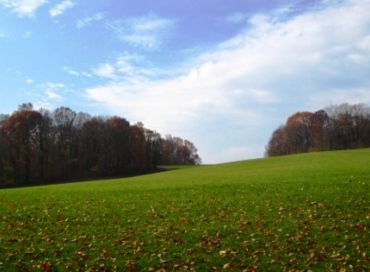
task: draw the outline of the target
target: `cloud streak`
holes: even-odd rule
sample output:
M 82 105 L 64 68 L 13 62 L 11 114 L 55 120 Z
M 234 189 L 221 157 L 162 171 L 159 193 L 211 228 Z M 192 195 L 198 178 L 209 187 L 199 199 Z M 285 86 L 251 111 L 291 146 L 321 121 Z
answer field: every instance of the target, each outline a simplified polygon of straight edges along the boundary
M 94 74 L 100 77 L 104 78 L 115 79 L 116 77 L 115 73 L 116 73 L 115 67 L 113 65 L 109 64 L 102 64 L 93 70 Z
M 154 14 L 150 14 L 145 16 L 139 17 L 129 18 L 125 20 L 118 20 L 113 22 L 107 23 L 107 27 L 112 30 L 118 39 L 127 44 L 135 48 L 147 50 L 156 50 L 160 48 L 171 32 L 176 24 L 176 20 L 167 18 L 160 17 Z
M 77 77 L 82 77 L 91 78 L 93 75 L 91 73 L 82 71 L 77 71 L 67 66 L 64 66 L 62 69 L 64 72 L 70 75 Z
M 38 9 L 47 3 L 47 0 L 0 0 L 0 5 L 4 6 L 4 7 L 9 9 L 20 17 L 33 17 Z
M 96 13 L 95 15 L 82 18 L 77 20 L 76 23 L 76 28 L 81 29 L 86 27 L 90 25 L 94 22 L 96 22 L 104 20 L 104 15 L 101 13 Z
M 70 0 L 64 0 L 50 9 L 49 13 L 51 17 L 56 17 L 62 15 L 66 10 L 71 8 L 75 6 L 76 4 L 76 3 Z

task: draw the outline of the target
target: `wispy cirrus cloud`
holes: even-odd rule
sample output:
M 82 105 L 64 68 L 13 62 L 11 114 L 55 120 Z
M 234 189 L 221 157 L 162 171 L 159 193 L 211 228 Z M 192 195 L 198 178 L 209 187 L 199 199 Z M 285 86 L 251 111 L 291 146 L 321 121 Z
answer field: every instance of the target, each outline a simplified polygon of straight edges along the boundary
M 71 8 L 75 6 L 76 4 L 76 3 L 70 0 L 63 0 L 63 1 L 59 3 L 53 7 L 49 10 L 49 13 L 51 17 L 56 17 L 62 15 L 66 10 Z
M 47 3 L 47 0 L 0 0 L 0 5 L 4 6 L 4 7 L 9 9 L 16 14 L 21 17 L 30 17 L 34 16 L 37 10 L 41 7 Z
M 26 78 L 25 81 L 27 84 L 33 84 L 34 82 L 35 81 L 31 78 Z
M 59 91 L 66 87 L 65 86 L 65 85 L 61 83 L 55 83 L 47 82 L 49 83 L 42 84 L 42 88 L 44 92 L 44 93 L 49 100 L 55 100 L 59 101 L 63 99 L 61 95 L 60 96 Z
M 67 66 L 65 66 L 61 69 L 65 72 L 70 75 L 78 77 L 84 77 L 91 78 L 93 75 L 91 73 L 84 71 L 78 71 Z
M 118 20 L 113 22 L 107 23 L 107 27 L 112 30 L 119 40 L 133 47 L 142 49 L 147 50 L 154 50 L 158 49 L 162 45 L 174 28 L 176 24 L 176 20 L 174 19 L 160 17 L 154 14 L 150 14 L 145 16 L 129 18 L 124 20 Z
M 370 2 L 366 0 L 349 0 L 347 1 L 327 1 L 318 8 L 288 18 L 284 15 L 280 20 L 274 15 L 260 15 L 250 18 L 247 27 L 234 37 L 199 55 L 193 57 L 180 75 L 157 78 L 144 77 L 133 74 L 128 78 L 109 80 L 104 84 L 87 89 L 86 94 L 89 98 L 106 106 L 114 112 L 128 117 L 132 120 L 140 120 L 150 127 L 157 129 L 161 132 L 179 134 L 194 140 L 206 162 L 222 161 L 220 154 L 240 155 L 239 151 L 254 150 L 245 156 L 258 153 L 263 156 L 264 147 L 273 130 L 289 115 L 298 110 L 322 108 L 320 97 L 330 103 L 325 97 L 327 91 L 338 90 L 327 94 L 343 98 L 332 102 L 356 102 L 361 100 L 368 101 L 370 86 L 368 75 L 370 68 L 370 49 L 369 45 L 370 25 Z M 208 147 L 209 137 L 212 137 L 212 143 L 224 147 L 223 150 Z M 213 133 L 211 127 L 218 127 Z M 351 95 L 358 99 L 350 99 Z
M 32 88 L 28 93 L 27 91 L 27 96 L 33 103 L 36 109 L 37 108 L 52 109 L 56 107 L 60 103 L 64 101 L 65 97 L 65 93 L 67 92 L 66 87 L 64 83 L 46 82 L 38 84 L 35 84 L 34 80 L 30 79 L 27 79 L 27 83 L 33 86 L 33 90 Z
M 98 76 L 103 78 L 114 79 L 116 78 L 116 70 L 114 66 L 110 64 L 106 63 L 108 64 L 102 64 L 98 66 L 99 67 L 93 69 L 93 73 Z
M 163 70 L 153 67 L 145 67 L 147 64 L 144 57 L 140 55 L 136 54 L 132 54 L 125 52 L 127 53 L 123 53 L 113 61 L 111 62 L 102 63 L 90 69 L 92 74 L 102 79 L 108 79 L 113 80 L 116 82 L 130 82 L 130 84 L 137 82 L 143 83 L 144 82 L 161 76 L 166 74 Z
M 103 13 L 97 13 L 93 15 L 81 18 L 76 21 L 76 28 L 81 29 L 88 26 L 94 22 L 96 22 L 104 20 L 104 16 Z

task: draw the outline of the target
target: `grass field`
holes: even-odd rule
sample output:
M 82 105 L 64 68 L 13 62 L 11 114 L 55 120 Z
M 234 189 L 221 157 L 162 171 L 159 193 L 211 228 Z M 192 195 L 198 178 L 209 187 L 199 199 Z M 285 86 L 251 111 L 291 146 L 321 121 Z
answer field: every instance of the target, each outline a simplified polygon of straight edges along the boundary
M 370 149 L 315 153 L 182 169 L 130 178 L 7 190 L 0 190 L 0 271 L 213 271 L 226 270 L 243 271 L 370 271 Z

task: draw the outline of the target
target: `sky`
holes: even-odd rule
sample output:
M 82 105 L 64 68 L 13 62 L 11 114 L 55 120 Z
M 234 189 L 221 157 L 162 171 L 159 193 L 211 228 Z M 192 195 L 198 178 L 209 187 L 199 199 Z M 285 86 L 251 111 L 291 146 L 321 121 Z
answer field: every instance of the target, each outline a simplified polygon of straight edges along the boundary
M 0 0 L 0 113 L 12 113 L 21 103 L 30 102 L 37 108 L 53 109 L 63 106 L 95 115 L 109 116 L 118 115 L 133 123 L 140 121 L 147 127 L 164 135 L 170 134 L 188 139 L 196 145 L 204 163 L 215 163 L 263 157 L 266 145 L 273 131 L 285 122 L 288 116 L 298 111 L 315 111 L 331 105 L 343 103 L 370 103 L 370 0 L 200 0 L 194 1 L 150 0 Z

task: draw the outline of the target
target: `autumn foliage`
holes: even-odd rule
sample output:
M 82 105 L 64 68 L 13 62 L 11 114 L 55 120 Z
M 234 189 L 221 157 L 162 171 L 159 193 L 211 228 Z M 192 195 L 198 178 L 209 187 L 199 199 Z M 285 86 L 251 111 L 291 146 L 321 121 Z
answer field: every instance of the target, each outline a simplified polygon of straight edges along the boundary
M 366 147 L 370 147 L 370 108 L 362 104 L 352 105 L 346 104 L 336 105 L 316 112 L 298 112 L 289 117 L 285 125 L 280 127 L 274 131 L 266 148 L 266 156 L 272 156 L 316 151 L 346 149 Z
M 91 177 L 124 176 L 154 171 L 159 164 L 195 164 L 200 162 L 196 147 L 190 142 L 177 137 L 168 136 L 164 138 L 154 131 L 147 129 L 140 123 L 132 125 L 122 117 L 93 117 L 85 113 L 77 113 L 66 107 L 61 107 L 51 112 L 44 110 L 35 111 L 31 104 L 24 104 L 16 111 L 10 115 L 0 115 L 0 185 L 28 185 L 44 183 L 54 181 L 78 179 Z

